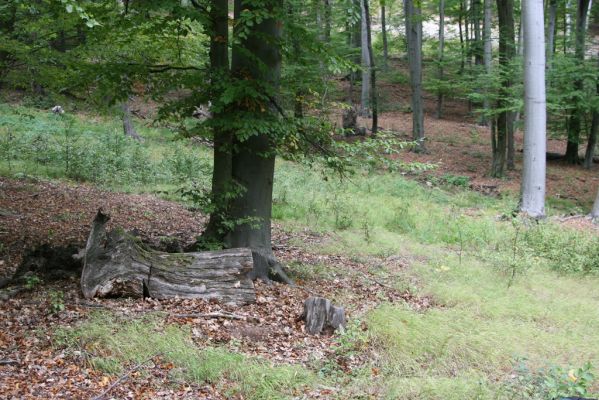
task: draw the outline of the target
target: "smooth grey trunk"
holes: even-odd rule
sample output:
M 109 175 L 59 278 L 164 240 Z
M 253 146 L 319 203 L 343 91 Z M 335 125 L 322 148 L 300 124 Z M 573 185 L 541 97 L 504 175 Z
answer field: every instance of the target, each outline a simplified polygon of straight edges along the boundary
M 443 66 L 444 58 L 445 35 L 444 33 L 445 29 L 444 25 L 445 21 L 445 0 L 439 0 L 439 32 L 438 36 L 439 40 L 438 61 L 439 64 L 438 69 L 438 78 L 440 85 L 444 79 L 444 64 Z M 436 115 L 438 119 L 442 119 L 443 105 L 443 91 L 440 87 L 437 94 L 437 110 Z
M 143 140 L 136 130 L 133 123 L 130 109 L 128 101 L 124 101 L 121 105 L 123 125 L 124 135 L 132 138 L 137 141 L 143 141 Z
M 381 28 L 382 32 L 383 50 L 383 69 L 386 70 L 388 69 L 388 39 L 387 35 L 386 16 L 386 10 L 385 1 L 383 0 L 381 3 Z
M 271 140 L 266 134 L 258 133 L 244 140 L 235 136 L 232 160 L 232 177 L 234 182 L 244 188 L 241 194 L 233 200 L 231 216 L 235 224 L 227 239 L 229 247 L 247 247 L 252 249 L 254 260 L 253 278 L 268 279 L 268 275 L 276 265 L 272 251 L 271 234 L 272 196 L 275 161 L 275 150 Z M 268 17 L 258 24 L 252 26 L 246 37 L 240 39 L 233 47 L 232 66 L 232 74 L 263 82 L 269 86 L 271 96 L 276 99 L 280 84 L 281 58 L 279 40 L 281 36 L 281 22 L 272 17 Z M 254 1 L 244 0 L 235 0 L 235 20 L 239 18 L 242 10 L 253 12 L 260 11 L 260 6 L 266 7 L 269 13 L 282 6 L 282 0 L 269 0 L 258 5 Z M 268 104 L 264 113 L 256 113 L 254 118 L 263 117 L 270 120 L 276 113 L 276 108 Z
M 408 44 L 408 56 L 412 94 L 412 116 L 413 122 L 412 126 L 413 140 L 417 143 L 413 151 L 422 152 L 426 151 L 424 143 L 424 120 L 422 90 L 422 21 L 420 7 L 416 6 L 413 0 L 404 0 L 406 33 Z
M 481 5 L 480 0 L 472 0 L 471 10 L 472 14 L 472 18 L 474 39 L 474 47 L 475 65 L 482 65 L 484 61 L 483 50 L 483 44 L 481 40 L 480 17 L 481 9 Z
M 591 211 L 591 216 L 595 221 L 599 221 L 599 188 L 597 194 L 592 210 Z
M 364 15 L 367 21 L 367 49 L 369 54 L 370 64 L 370 78 L 371 88 L 370 92 L 371 96 L 372 120 L 372 125 L 371 130 L 373 137 L 378 131 L 378 102 L 376 84 L 376 69 L 372 46 L 372 42 L 371 21 L 368 0 L 363 0 L 364 11 Z
M 556 29 L 557 7 L 557 0 L 550 0 L 549 4 L 548 19 L 547 44 L 547 53 L 546 58 L 548 67 L 551 68 L 552 59 L 555 52 L 555 41 Z
M 492 30 L 492 19 L 493 5 L 492 0 L 484 0 L 483 34 L 484 48 L 484 60 L 485 72 L 489 78 L 492 71 L 492 40 L 491 36 Z M 488 126 L 489 123 L 488 115 L 490 108 L 490 104 L 487 94 L 483 102 L 484 113 L 483 118 L 483 123 Z M 486 93 L 489 93 L 489 89 L 486 89 Z
M 545 57 L 544 34 L 543 0 L 523 0 L 522 5 L 524 58 L 524 89 L 525 93 L 524 116 L 524 136 L 523 169 L 521 183 L 520 211 L 534 218 L 541 218 L 545 216 L 545 206 L 546 150 L 546 103 L 545 80 Z
M 370 23 L 366 15 L 366 9 L 364 3 L 369 0 L 360 0 L 361 12 L 361 58 L 362 72 L 361 95 L 360 115 L 366 117 L 370 117 L 371 105 L 371 60 L 368 48 L 368 26 Z
M 591 130 L 590 131 L 585 154 L 584 165 L 585 169 L 592 169 L 593 161 L 599 133 L 599 112 L 596 108 L 592 114 Z M 599 76 L 596 85 L 596 93 L 599 97 Z

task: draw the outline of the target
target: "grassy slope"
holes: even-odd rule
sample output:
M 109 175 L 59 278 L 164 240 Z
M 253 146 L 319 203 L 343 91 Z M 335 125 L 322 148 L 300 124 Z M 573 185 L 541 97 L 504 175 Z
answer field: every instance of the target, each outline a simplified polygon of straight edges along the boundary
M 315 251 L 356 256 L 373 255 L 385 257 L 398 254 L 413 257 L 414 263 L 405 270 L 383 272 L 390 284 L 433 297 L 439 305 L 424 312 L 416 312 L 401 304 L 385 304 L 363 316 L 369 327 L 369 343 L 374 350 L 372 362 L 381 372 L 375 379 L 381 388 L 373 392 L 372 377 L 367 371 L 350 377 L 324 376 L 325 384 L 342 387 L 342 396 L 355 397 L 369 393 L 378 397 L 435 399 L 496 398 L 509 375 L 515 357 L 525 357 L 533 370 L 551 364 L 580 366 L 587 360 L 599 365 L 599 300 L 596 276 L 561 275 L 549 268 L 561 260 L 547 257 L 542 248 L 563 248 L 573 241 L 584 243 L 585 261 L 599 250 L 598 242 L 588 234 L 578 234 L 547 224 L 527 230 L 518 223 L 498 221 L 497 215 L 508 214 L 515 203 L 514 199 L 493 199 L 462 189 L 427 188 L 398 174 L 358 174 L 343 182 L 334 179 L 322 180 L 320 172 L 281 160 L 276 169 L 274 217 L 288 229 L 308 227 L 320 231 L 335 231 L 339 240 L 325 242 Z M 284 392 L 287 383 L 294 387 L 308 380 L 312 372 L 282 369 L 265 369 L 264 380 L 251 385 L 251 374 L 243 372 L 244 359 L 191 349 L 187 332 L 176 329 L 168 343 L 156 343 L 154 347 L 166 346 L 171 349 L 174 362 L 188 372 L 187 378 L 195 380 L 217 380 L 225 376 L 242 380 L 240 391 L 253 398 L 271 397 Z M 147 356 L 127 346 L 143 347 L 144 341 L 131 340 L 136 325 L 120 329 L 122 336 L 113 334 L 118 327 L 104 331 L 99 327 L 111 324 L 91 320 L 88 326 L 98 328 L 67 332 L 65 337 L 91 334 L 117 362 L 132 361 L 130 353 L 141 359 Z M 141 191 L 171 190 L 179 187 L 194 176 L 181 176 L 174 167 L 169 175 L 149 181 L 140 180 L 98 183 L 120 190 Z M 166 159 L 177 149 L 190 149 L 170 136 L 165 141 L 158 130 L 141 129 L 147 140 L 143 145 L 143 156 L 153 161 Z M 40 166 L 31 161 L 13 161 L 10 170 L 4 157 L 0 162 L 0 173 L 11 175 L 22 173 L 60 178 L 62 169 L 58 166 Z M 33 125 L 45 127 L 47 116 L 28 109 L 33 119 L 19 119 L 6 107 L 2 107 L 3 141 L 9 129 L 26 134 Z M 76 126 L 99 135 L 117 128 L 117 122 L 79 118 Z M 218 360 L 224 358 L 227 362 L 207 371 L 194 372 L 199 360 Z M 193 150 L 199 157 L 208 158 L 209 151 Z M 259 361 L 251 361 L 252 368 L 264 369 Z M 102 339 L 112 335 L 112 341 Z M 528 245 L 540 242 L 543 246 Z

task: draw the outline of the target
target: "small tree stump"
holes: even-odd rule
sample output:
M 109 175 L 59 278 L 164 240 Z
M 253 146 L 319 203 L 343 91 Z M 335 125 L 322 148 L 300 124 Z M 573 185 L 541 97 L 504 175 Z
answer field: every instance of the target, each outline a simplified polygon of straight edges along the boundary
M 209 252 L 177 253 L 166 253 L 152 250 L 144 246 L 138 239 L 118 228 L 106 233 L 105 226 L 110 217 L 100 210 L 94 220 L 85 250 L 83 270 L 81 280 L 81 288 L 85 298 L 130 296 L 162 299 L 175 297 L 213 299 L 223 303 L 236 304 L 247 304 L 255 301 L 255 291 L 253 283 L 247 275 L 254 269 L 251 249 L 233 249 Z
M 334 306 L 328 299 L 320 297 L 309 297 L 304 304 L 304 310 L 301 319 L 305 320 L 306 331 L 310 334 L 314 335 L 322 333 L 324 331 L 334 331 L 340 328 L 345 328 L 346 323 L 345 312 L 343 307 Z

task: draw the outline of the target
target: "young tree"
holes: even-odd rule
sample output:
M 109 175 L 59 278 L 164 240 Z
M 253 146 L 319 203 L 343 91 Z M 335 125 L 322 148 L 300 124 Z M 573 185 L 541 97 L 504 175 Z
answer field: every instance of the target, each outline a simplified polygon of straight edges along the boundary
M 497 0 L 499 28 L 499 63 L 501 87 L 497 104 L 497 108 L 500 110 L 495 128 L 495 132 L 492 132 L 492 145 L 493 155 L 491 173 L 492 177 L 502 177 L 504 174 L 506 161 L 507 141 L 509 132 L 513 124 L 512 113 L 509 109 L 510 104 L 509 99 L 512 82 L 512 78 L 511 63 L 515 53 L 514 42 L 514 31 L 513 0 Z
M 439 31 L 438 36 L 439 40 L 438 61 L 438 78 L 441 83 L 444 77 L 444 68 L 443 64 L 444 60 L 445 34 L 444 24 L 445 22 L 445 0 L 439 0 Z M 437 111 L 436 115 L 439 120 L 442 117 L 443 105 L 443 91 L 440 87 L 437 94 Z
M 525 105 L 523 170 L 521 184 L 520 211 L 534 218 L 540 218 L 545 216 L 545 185 L 546 163 L 546 104 L 545 81 L 545 61 L 543 0 L 523 0 L 522 7 L 524 50 L 524 71 Z
M 376 70 L 372 46 L 372 41 L 371 24 L 368 0 L 362 0 L 363 16 L 367 21 L 367 44 L 366 42 L 370 64 L 370 82 L 371 86 L 370 91 L 371 97 L 370 99 L 372 111 L 372 125 L 371 130 L 373 135 L 376 135 L 378 128 L 378 102 L 376 86 Z
M 361 98 L 360 115 L 366 117 L 370 116 L 371 104 L 371 77 L 372 61 L 368 45 L 369 41 L 370 21 L 367 15 L 367 4 L 364 4 L 369 0 L 360 0 L 361 18 L 361 55 L 362 75 Z
M 492 0 L 484 0 L 483 34 L 484 48 L 484 60 L 485 72 L 489 78 L 492 70 L 492 39 L 491 35 L 492 29 L 492 19 L 493 5 Z M 490 106 L 488 95 L 486 95 L 483 101 L 483 107 L 485 111 L 483 123 L 488 124 L 487 113 L 489 112 Z
M 386 11 L 386 0 L 380 0 L 381 25 L 381 29 L 383 49 L 383 69 L 386 70 L 388 69 L 388 39 L 387 34 Z
M 412 107 L 412 118 L 413 122 L 412 127 L 413 139 L 416 143 L 415 152 L 426 152 L 424 141 L 424 116 L 422 92 L 422 19 L 419 0 L 404 0 L 406 34 L 408 45 L 408 57 L 410 74 Z
M 568 138 L 565 158 L 568 163 L 575 164 L 579 163 L 579 157 L 578 152 L 584 111 L 579 96 L 574 96 L 573 101 L 573 109 L 568 121 Z M 575 57 L 581 64 L 584 63 L 586 28 L 586 24 L 589 0 L 578 0 L 576 20 L 575 41 Z M 574 77 L 574 87 L 577 92 L 583 92 L 583 78 L 579 76 Z

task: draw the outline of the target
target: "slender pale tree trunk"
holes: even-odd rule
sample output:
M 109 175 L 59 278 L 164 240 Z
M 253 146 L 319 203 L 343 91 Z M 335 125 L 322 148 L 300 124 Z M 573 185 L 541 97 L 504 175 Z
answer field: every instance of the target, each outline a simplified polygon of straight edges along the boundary
M 520 211 L 534 218 L 540 218 L 545 216 L 545 187 L 546 165 L 546 104 L 545 81 L 545 56 L 544 33 L 543 0 L 523 0 L 522 5 L 524 60 L 525 107 L 523 169 L 521 183 Z
M 460 7 L 458 15 L 458 28 L 459 32 L 460 50 L 461 57 L 460 62 L 460 74 L 462 74 L 464 70 L 465 66 L 465 48 L 463 28 L 462 29 L 463 23 L 463 15 L 464 11 L 463 6 L 463 0 L 461 0 L 460 3 Z
M 439 64 L 438 69 L 438 79 L 441 86 L 444 79 L 444 64 L 443 66 L 444 58 L 445 34 L 444 24 L 445 20 L 445 0 L 439 0 L 439 32 L 438 36 L 439 40 L 438 61 Z M 437 110 L 436 115 L 438 119 L 442 119 L 443 107 L 443 103 L 444 97 L 442 88 L 439 88 L 437 95 Z
M 579 97 L 573 99 L 574 106 L 568 122 L 568 136 L 567 147 L 565 157 L 566 161 L 571 164 L 578 164 L 579 160 L 578 149 L 579 151 L 580 133 L 582 128 L 583 112 Z M 584 61 L 586 29 L 586 24 L 589 0 L 579 0 L 577 9 L 575 39 L 575 58 L 582 64 Z M 583 79 L 578 76 L 574 78 L 574 87 L 576 91 L 583 92 Z
M 483 50 L 483 43 L 481 39 L 480 19 L 481 13 L 481 0 L 472 0 L 472 16 L 474 39 L 474 49 L 475 65 L 482 65 L 484 61 Z
M 371 21 L 368 0 L 363 0 L 362 3 L 364 10 L 363 16 L 367 22 L 367 47 L 370 63 L 370 78 L 371 88 L 370 92 L 371 96 L 372 120 L 372 125 L 371 129 L 373 137 L 378 132 L 378 102 L 376 86 L 376 70 L 373 53 L 372 42 Z
M 368 19 L 366 15 L 366 9 L 365 2 L 369 0 L 360 0 L 361 12 L 361 44 L 362 66 L 362 77 L 361 100 L 360 115 L 366 117 L 370 116 L 371 104 L 371 60 L 368 48 L 368 34 L 370 21 Z
M 412 112 L 413 126 L 412 130 L 413 136 L 413 140 L 417 143 L 413 151 L 420 152 L 426 151 L 424 143 L 424 120 L 422 90 L 422 21 L 420 7 L 414 3 L 420 0 L 404 0 L 405 15 L 406 33 L 408 44 L 408 55 L 412 95 Z
M 599 127 L 599 112 L 596 108 L 592 114 L 591 130 L 590 131 L 585 154 L 584 165 L 585 169 L 591 169 L 593 164 L 593 160 L 595 153 L 595 149 L 597 144 Z M 599 76 L 597 76 L 596 91 L 597 96 L 599 96 Z
M 484 60 L 485 72 L 490 79 L 492 68 L 492 40 L 491 36 L 492 28 L 492 19 L 493 5 L 492 0 L 484 0 L 484 9 L 483 30 L 484 52 Z M 485 125 L 488 125 L 489 120 L 488 113 L 490 109 L 490 103 L 488 97 L 489 91 L 487 88 L 486 92 L 487 94 L 484 99 L 483 104 L 484 110 L 485 112 L 483 121 Z
M 547 67 L 551 68 L 552 59 L 555 52 L 555 38 L 556 32 L 557 4 L 557 0 L 550 0 L 549 4 L 549 8 L 547 40 Z
M 591 217 L 592 217 L 594 221 L 599 221 L 599 189 L 591 212 Z
M 381 28 L 382 32 L 383 50 L 383 69 L 386 70 L 388 69 L 388 39 L 387 35 L 386 12 L 386 7 L 385 0 L 381 1 Z
M 493 155 L 491 173 L 492 177 L 500 177 L 504 175 L 505 170 L 507 146 L 507 140 L 513 121 L 510 111 L 505 110 L 509 104 L 509 99 L 512 83 L 512 72 L 510 66 L 515 51 L 514 32 L 513 0 L 497 0 L 499 28 L 499 62 L 501 86 L 497 108 L 504 110 L 498 115 L 496 126 L 492 135 L 492 143 Z
M 362 57 L 361 52 L 361 30 L 362 24 L 361 11 L 360 10 L 358 20 L 354 24 L 351 28 L 351 45 L 353 52 L 352 62 L 357 65 L 361 65 L 361 61 Z M 350 75 L 350 103 L 354 104 L 353 103 L 353 93 L 357 83 L 360 79 L 359 71 L 352 71 Z M 357 11 L 361 9 L 361 0 L 353 0 L 353 5 Z
M 124 135 L 130 137 L 137 141 L 143 141 L 141 137 L 136 130 L 134 126 L 131 114 L 130 106 L 129 105 L 129 101 L 125 101 L 121 103 L 122 116 L 123 124 Z

